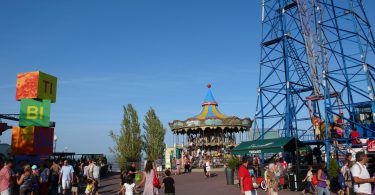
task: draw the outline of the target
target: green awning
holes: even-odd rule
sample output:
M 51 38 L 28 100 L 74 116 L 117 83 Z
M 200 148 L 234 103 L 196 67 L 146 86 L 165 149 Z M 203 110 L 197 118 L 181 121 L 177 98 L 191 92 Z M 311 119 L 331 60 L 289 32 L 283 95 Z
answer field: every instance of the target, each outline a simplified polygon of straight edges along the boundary
M 260 140 L 262 139 L 252 141 L 248 141 L 240 143 L 239 145 L 232 150 L 232 154 L 235 155 L 248 155 L 252 154 L 269 153 L 275 153 L 289 151 L 294 151 L 296 148 L 296 140 L 297 142 L 298 147 L 299 147 L 303 145 L 301 141 L 294 139 L 296 138 L 278 138 L 274 139 L 268 139 Z

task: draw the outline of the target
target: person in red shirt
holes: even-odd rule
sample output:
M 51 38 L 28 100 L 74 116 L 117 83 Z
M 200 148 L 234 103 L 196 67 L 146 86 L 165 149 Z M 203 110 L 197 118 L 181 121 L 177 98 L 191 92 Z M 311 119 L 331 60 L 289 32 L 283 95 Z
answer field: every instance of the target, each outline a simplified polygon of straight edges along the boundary
M 0 171 L 0 194 L 12 194 L 12 190 L 11 192 L 13 186 L 12 185 L 12 169 L 13 163 L 11 160 L 7 160 L 6 163 L 6 164 Z
M 352 141 L 352 144 L 359 144 L 361 143 L 359 139 L 360 137 L 360 135 L 356 128 L 353 128 L 353 129 L 350 134 L 350 137 Z
M 249 162 L 249 158 L 246 156 L 245 155 L 242 159 L 242 163 L 239 168 L 238 173 L 239 181 L 240 185 L 241 195 L 251 195 L 252 187 L 253 184 L 252 179 L 249 172 L 247 168 Z

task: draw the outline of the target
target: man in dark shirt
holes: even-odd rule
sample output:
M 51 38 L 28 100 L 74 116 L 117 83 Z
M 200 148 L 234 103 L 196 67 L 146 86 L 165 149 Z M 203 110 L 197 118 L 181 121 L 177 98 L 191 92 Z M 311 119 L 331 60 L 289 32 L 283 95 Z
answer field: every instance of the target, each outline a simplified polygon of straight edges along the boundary
M 134 181 L 136 173 L 137 173 L 136 170 L 136 166 L 135 162 L 132 162 L 131 166 L 128 168 L 129 173 L 128 171 L 128 176 L 134 180 L 132 181 Z
M 165 193 L 163 194 L 168 195 L 174 195 L 175 193 L 175 185 L 174 180 L 171 176 L 170 178 L 171 172 L 167 169 L 165 172 L 166 177 L 164 178 L 161 186 L 162 188 L 164 187 L 165 189 Z

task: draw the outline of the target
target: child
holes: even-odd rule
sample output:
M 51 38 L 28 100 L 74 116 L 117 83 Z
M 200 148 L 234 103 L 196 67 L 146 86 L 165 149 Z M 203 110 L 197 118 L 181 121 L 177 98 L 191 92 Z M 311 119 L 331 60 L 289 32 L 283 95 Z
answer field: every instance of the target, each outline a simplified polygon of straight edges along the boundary
M 92 195 L 94 188 L 94 180 L 90 178 L 87 179 L 87 184 L 85 192 L 86 195 Z
M 74 174 L 72 183 L 72 187 L 71 192 L 72 190 L 72 195 L 78 195 L 78 189 L 79 179 L 77 175 L 75 174 Z
M 310 164 L 308 167 L 308 171 L 306 176 L 302 181 L 302 182 L 306 182 L 305 188 L 302 192 L 302 194 L 305 194 L 307 190 L 308 191 L 315 192 L 315 188 L 312 182 L 313 173 L 312 172 L 312 167 Z
M 265 166 L 264 169 L 264 182 L 261 182 L 265 184 L 264 185 L 263 187 L 265 191 L 268 191 L 267 187 L 268 175 L 268 166 Z
M 134 182 L 132 177 L 126 177 L 125 182 L 120 192 L 122 193 L 120 194 L 124 194 L 125 192 L 125 195 L 133 195 L 133 191 L 135 191 L 136 186 Z
M 345 177 L 348 171 L 349 171 L 348 164 L 349 166 L 349 162 L 348 161 L 344 161 L 344 163 L 342 167 L 337 171 L 339 171 L 338 174 L 338 180 L 340 188 L 337 193 L 337 194 L 342 195 L 346 194 L 345 193 L 349 194 L 350 193 L 349 190 L 349 186 L 346 185 Z
M 174 180 L 171 176 L 171 173 L 169 169 L 168 168 L 165 172 L 166 177 L 164 178 L 161 186 L 163 188 L 164 186 L 165 190 L 165 195 L 174 195 L 175 193 L 175 184 Z
M 251 194 L 253 195 L 257 195 L 257 189 L 259 186 L 257 183 L 256 172 L 254 168 L 255 167 L 250 167 L 249 172 L 250 176 L 252 180 L 252 187 Z

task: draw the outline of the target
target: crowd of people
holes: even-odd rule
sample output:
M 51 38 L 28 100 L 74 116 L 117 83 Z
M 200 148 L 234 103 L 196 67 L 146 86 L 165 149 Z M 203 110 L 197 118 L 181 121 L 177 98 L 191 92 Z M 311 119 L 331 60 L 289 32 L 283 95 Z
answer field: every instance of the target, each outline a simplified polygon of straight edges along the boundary
M 375 184 L 375 173 L 371 175 L 367 169 L 368 159 L 366 152 L 357 152 L 355 156 L 355 161 L 353 161 L 352 154 L 348 153 L 345 160 L 338 160 L 339 167 L 336 179 L 328 176 L 326 164 L 323 160 L 317 169 L 318 170 L 313 170 L 313 166 L 309 165 L 306 176 L 302 179 L 303 185 L 303 189 L 302 194 L 311 193 L 319 195 L 329 195 L 333 192 L 339 195 L 350 195 L 354 194 L 361 195 L 371 195 L 375 194 L 375 186 L 372 188 L 371 184 Z M 245 156 L 242 158 L 242 162 L 238 170 L 238 176 L 241 194 L 250 195 L 257 194 L 257 190 L 259 186 L 260 182 L 259 178 L 264 181 L 262 187 L 267 191 L 269 195 L 277 195 L 279 191 L 284 189 L 285 185 L 285 176 L 288 175 L 288 165 L 281 159 L 274 163 L 271 163 L 266 166 L 262 177 L 258 177 L 254 170 L 253 162 L 249 157 Z M 332 182 L 336 180 L 338 185 L 335 190 Z
M 263 177 L 255 173 L 256 167 L 253 160 L 249 156 L 244 156 L 238 170 L 238 177 L 241 194 L 250 195 L 257 194 L 257 190 L 260 185 L 260 180 L 264 184 L 263 188 L 267 191 L 269 195 L 277 195 L 280 190 L 283 190 L 286 184 L 285 179 L 288 174 L 288 164 L 281 158 L 267 165 L 263 173 Z M 363 152 L 358 152 L 354 162 L 350 153 L 347 155 L 345 160 L 338 162 L 339 166 L 337 179 L 338 183 L 338 189 L 334 191 L 336 193 L 340 195 L 348 195 L 352 194 L 363 195 L 368 195 L 375 194 L 375 187 L 371 189 L 371 184 L 375 182 L 375 173 L 373 173 L 372 177 L 367 169 L 368 159 L 367 155 Z M 332 193 L 331 184 L 332 178 L 329 178 L 327 171 L 326 163 L 322 160 L 314 175 L 313 166 L 309 165 L 306 175 L 302 181 L 304 186 L 303 188 L 302 194 L 311 193 L 321 195 L 323 194 L 328 195 Z
M 132 195 L 135 193 L 139 194 L 140 192 L 144 195 L 150 195 L 159 194 L 159 192 L 163 187 L 165 195 L 175 195 L 175 184 L 174 180 L 171 176 L 173 172 L 169 169 L 166 169 L 165 172 L 159 171 L 160 169 L 158 162 L 150 161 L 152 160 L 147 160 L 145 164 L 144 171 L 137 171 L 135 162 L 132 162 L 130 167 L 122 170 L 120 175 L 121 179 L 121 185 L 120 189 L 119 194 L 124 195 Z M 163 178 L 161 183 L 160 178 Z
M 336 190 L 337 194 L 342 195 L 356 194 L 361 195 L 368 195 L 375 194 L 375 187 L 372 189 L 370 184 L 375 182 L 375 172 L 372 178 L 367 168 L 368 160 L 367 155 L 363 152 L 357 152 L 356 155 L 356 159 L 354 162 L 352 159 L 352 154 L 348 153 L 345 160 L 339 162 L 338 177 L 337 176 L 338 184 L 338 189 Z M 304 180 L 305 184 L 305 188 L 302 192 L 303 195 L 307 192 L 311 192 L 319 195 L 323 194 L 329 195 L 331 192 L 330 188 L 331 186 L 331 181 L 328 177 L 326 171 L 326 166 L 325 162 L 322 162 L 317 171 L 316 175 L 313 174 L 313 170 L 312 166 L 309 166 L 309 170 Z
M 100 185 L 100 177 L 104 166 L 99 160 L 85 160 L 87 159 L 75 160 L 62 159 L 54 160 L 45 160 L 41 163 L 30 163 L 27 161 L 21 161 L 17 163 L 10 159 L 0 164 L 0 195 L 14 195 L 18 194 L 23 195 L 45 195 L 49 194 L 53 195 L 62 194 L 69 194 L 78 195 L 80 191 L 84 191 L 87 195 L 96 194 L 97 190 Z

